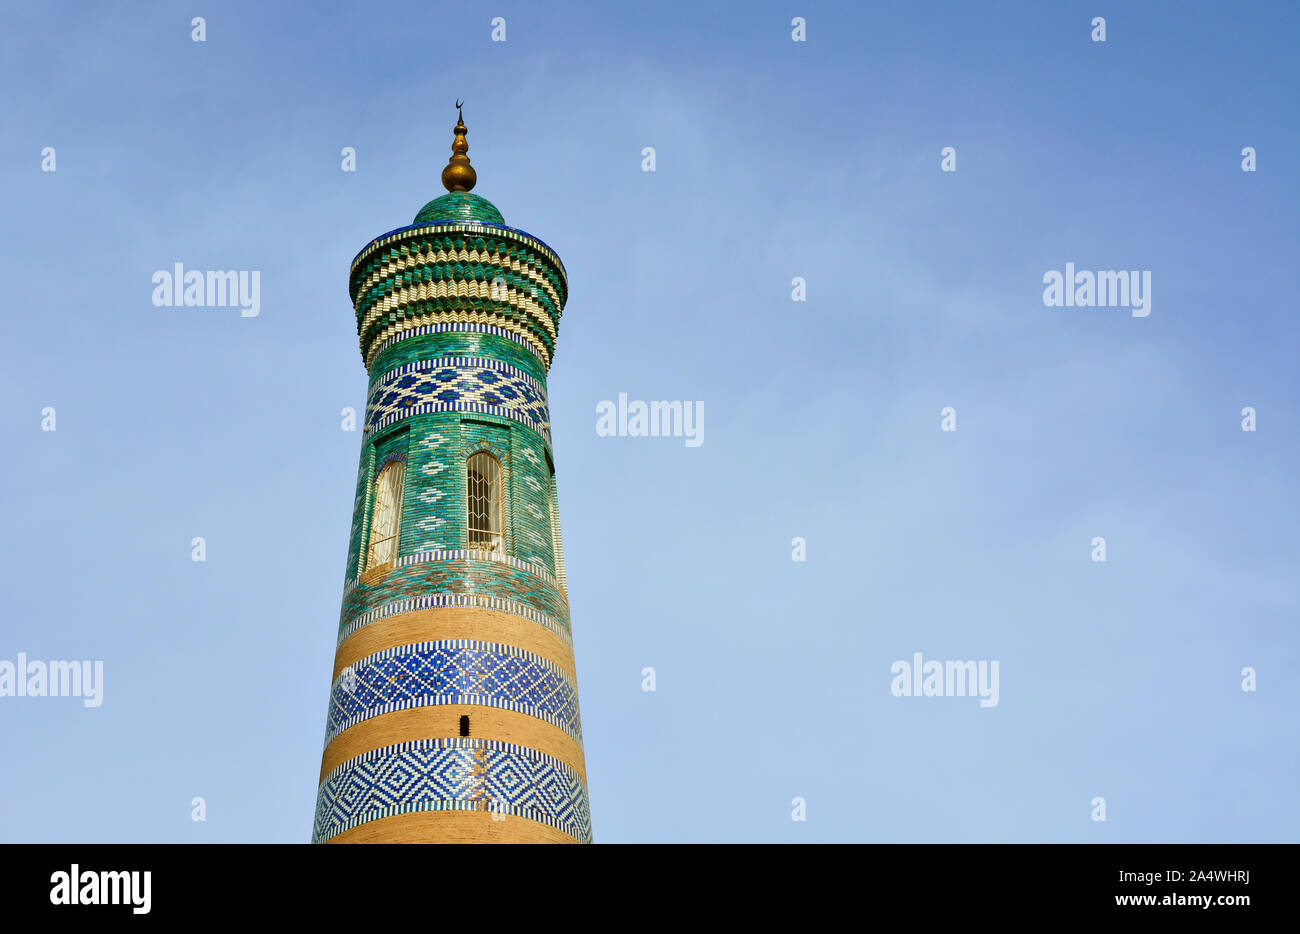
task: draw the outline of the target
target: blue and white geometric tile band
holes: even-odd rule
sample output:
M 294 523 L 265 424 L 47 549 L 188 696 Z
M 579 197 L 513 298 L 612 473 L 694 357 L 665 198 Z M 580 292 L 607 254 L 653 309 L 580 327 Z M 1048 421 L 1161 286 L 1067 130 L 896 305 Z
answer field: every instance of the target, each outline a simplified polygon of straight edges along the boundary
M 591 842 L 590 814 L 585 783 L 573 769 L 557 759 L 526 747 L 490 740 L 456 737 L 410 741 L 378 749 L 342 763 L 321 783 L 312 842 L 324 842 L 346 830 L 366 822 L 403 813 L 443 810 L 483 810 L 532 819 L 556 828 L 583 842 Z
M 510 645 L 465 639 L 422 642 L 391 648 L 367 657 L 344 669 L 332 687 L 325 742 L 327 746 L 339 733 L 370 718 L 403 709 L 444 704 L 470 704 L 510 710 L 541 719 L 565 731 L 576 742 L 582 741 L 577 687 L 565 672 L 544 658 Z
M 549 445 L 550 441 L 549 409 L 544 386 L 529 374 L 513 366 L 485 357 L 443 357 L 405 365 L 383 375 L 375 384 L 368 400 L 364 432 L 365 436 L 409 416 L 447 411 L 480 412 L 514 420 L 538 432 Z

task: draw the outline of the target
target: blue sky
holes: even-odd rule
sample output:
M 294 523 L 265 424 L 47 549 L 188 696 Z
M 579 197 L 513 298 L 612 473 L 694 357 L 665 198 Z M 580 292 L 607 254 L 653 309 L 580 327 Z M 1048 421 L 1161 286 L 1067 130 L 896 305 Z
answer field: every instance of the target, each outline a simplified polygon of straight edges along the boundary
M 0 420 L 7 527 L 0 658 L 103 659 L 104 705 L 88 710 L 74 698 L 0 698 L 0 839 L 14 841 L 305 841 L 310 834 L 360 435 L 340 430 L 340 408 L 364 406 L 365 379 L 345 284 L 351 257 L 438 194 L 460 96 L 480 193 L 564 258 L 571 288 L 549 387 L 596 841 L 1295 841 L 1300 780 L 1295 295 L 1300 14 L 1292 4 L 801 4 L 702 9 L 695 4 L 410 4 L 384 18 L 355 4 L 139 4 L 113 9 L 50 4 L 5 9 L 0 37 L 6 116 L 0 127 L 4 282 Z M 261 271 L 261 313 L 153 306 L 151 275 L 173 265 Z M 998 660 L 1001 702 L 892 696 L 890 665 L 918 651 L 928 659 Z M 1153 312 L 1044 307 L 1042 276 L 1065 268 L 1150 270 Z M 596 405 L 619 396 L 704 402 L 706 441 L 596 436 Z M 791 17 L 807 19 L 807 42 L 791 42 Z M 206 17 L 206 42 L 191 42 L 191 16 Z M 1095 15 L 1107 17 L 1107 42 L 1089 40 Z M 207 539 L 207 562 L 190 561 L 192 537 Z M 193 796 L 207 799 L 207 822 L 189 819 Z M 944 146 L 956 148 L 957 172 L 939 170 Z M 939 430 L 944 406 L 957 410 L 957 432 Z M 506 17 L 506 42 L 491 42 L 492 17 Z M 1258 171 L 1240 170 L 1244 146 L 1256 147 Z M 1257 431 L 1240 430 L 1244 406 L 1257 409 Z M 42 148 L 55 147 L 57 171 L 41 172 Z M 357 172 L 340 171 L 345 146 L 357 150 Z M 806 279 L 807 302 L 791 301 L 792 278 Z M 1258 691 L 1240 689 L 1245 666 L 1257 669 Z M 807 561 L 791 561 L 793 537 L 807 540 Z M 1095 536 L 1107 539 L 1107 561 L 1090 560 Z M 643 147 L 656 148 L 656 172 L 641 171 Z M 57 431 L 40 430 L 45 406 L 56 408 Z M 656 668 L 657 691 L 640 690 L 645 666 Z M 792 798 L 806 799 L 807 821 L 791 820 Z

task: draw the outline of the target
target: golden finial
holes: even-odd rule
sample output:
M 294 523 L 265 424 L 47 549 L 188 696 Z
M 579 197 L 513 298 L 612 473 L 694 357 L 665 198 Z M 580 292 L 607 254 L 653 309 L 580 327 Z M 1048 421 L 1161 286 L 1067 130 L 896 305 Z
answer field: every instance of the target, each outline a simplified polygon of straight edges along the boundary
M 455 137 L 452 146 L 452 155 L 447 166 L 443 170 L 441 176 L 442 185 L 450 192 L 469 192 L 476 184 L 476 173 L 467 157 L 468 145 L 466 138 L 467 129 L 463 122 L 462 108 L 464 103 L 458 99 L 456 104 L 458 111 L 458 122 L 454 130 Z

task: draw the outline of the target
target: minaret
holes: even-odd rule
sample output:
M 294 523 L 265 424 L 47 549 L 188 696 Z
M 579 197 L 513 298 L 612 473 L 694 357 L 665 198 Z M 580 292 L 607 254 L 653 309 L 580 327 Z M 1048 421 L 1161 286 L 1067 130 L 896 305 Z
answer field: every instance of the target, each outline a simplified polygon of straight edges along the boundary
M 447 193 L 424 205 L 412 223 L 371 240 L 352 262 L 349 283 L 369 385 L 361 455 L 313 836 L 315 842 L 590 842 L 591 830 L 546 387 L 568 283 L 560 258 L 541 240 L 507 224 L 492 203 L 477 195 L 462 116 L 455 127 L 451 158 L 441 175 Z

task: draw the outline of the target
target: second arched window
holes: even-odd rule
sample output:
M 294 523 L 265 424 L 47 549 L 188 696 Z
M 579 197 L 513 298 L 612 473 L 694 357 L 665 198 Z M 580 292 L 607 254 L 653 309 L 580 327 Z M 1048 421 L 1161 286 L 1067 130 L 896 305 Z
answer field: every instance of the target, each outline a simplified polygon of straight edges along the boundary
M 504 551 L 502 531 L 502 474 L 500 462 L 491 453 L 477 452 L 467 459 L 468 546 L 472 549 L 500 552 Z

